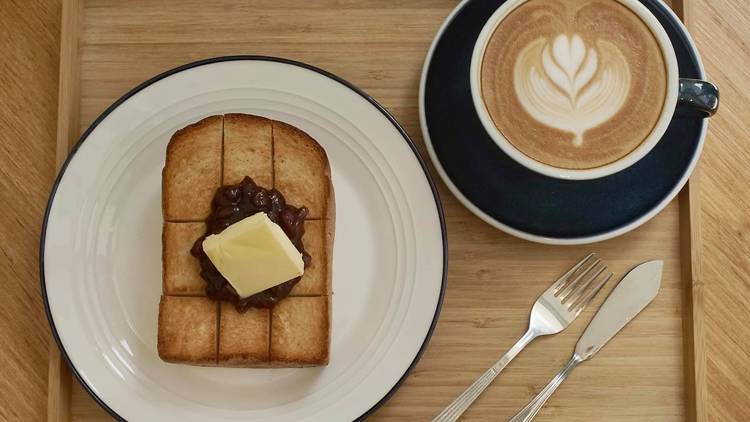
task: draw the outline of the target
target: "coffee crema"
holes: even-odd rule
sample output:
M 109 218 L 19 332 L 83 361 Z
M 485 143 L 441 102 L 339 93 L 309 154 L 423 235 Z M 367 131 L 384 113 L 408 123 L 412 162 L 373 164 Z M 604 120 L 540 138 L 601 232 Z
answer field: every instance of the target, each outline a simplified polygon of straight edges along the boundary
M 629 8 L 614 0 L 529 0 L 514 9 L 498 25 L 488 41 L 480 68 L 481 96 L 495 126 L 514 147 L 536 161 L 559 168 L 572 169 L 591 169 L 614 162 L 636 149 L 652 132 L 662 112 L 667 94 L 667 70 L 661 49 L 649 27 Z

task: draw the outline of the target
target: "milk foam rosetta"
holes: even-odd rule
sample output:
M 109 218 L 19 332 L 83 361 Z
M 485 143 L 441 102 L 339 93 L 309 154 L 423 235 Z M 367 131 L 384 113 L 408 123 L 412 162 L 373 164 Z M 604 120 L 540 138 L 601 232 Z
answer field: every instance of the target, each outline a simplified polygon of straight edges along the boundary
M 606 41 L 599 41 L 597 48 L 587 46 L 579 35 L 558 34 L 554 39 L 540 38 L 532 42 L 520 52 L 515 65 L 513 77 L 515 92 L 524 109 L 536 120 L 548 126 L 575 134 L 573 145 L 580 147 L 583 142 L 583 133 L 611 119 L 623 107 L 630 88 L 630 73 L 627 61 L 617 47 Z
M 515 148 L 535 160 L 559 168 L 582 169 L 599 167 L 615 161 L 630 153 L 648 137 L 660 116 L 666 97 L 666 67 L 660 47 L 648 26 L 631 10 L 615 0 L 530 0 L 518 6 L 501 21 L 488 41 L 480 68 L 480 91 L 487 110 L 496 127 Z

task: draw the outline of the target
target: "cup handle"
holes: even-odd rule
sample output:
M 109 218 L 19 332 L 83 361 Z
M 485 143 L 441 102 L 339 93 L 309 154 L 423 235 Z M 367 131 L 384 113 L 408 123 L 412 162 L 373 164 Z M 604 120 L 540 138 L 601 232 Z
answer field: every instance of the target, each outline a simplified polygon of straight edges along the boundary
M 713 116 L 717 112 L 719 105 L 719 90 L 714 84 L 702 80 L 685 78 L 679 79 L 679 88 L 677 114 L 683 116 L 705 118 Z

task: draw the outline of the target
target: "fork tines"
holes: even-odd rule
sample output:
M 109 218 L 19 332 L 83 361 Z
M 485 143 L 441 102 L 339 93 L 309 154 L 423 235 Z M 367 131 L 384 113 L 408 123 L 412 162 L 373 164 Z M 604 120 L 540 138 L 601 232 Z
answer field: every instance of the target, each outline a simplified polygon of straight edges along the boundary
M 612 277 L 613 273 L 605 273 L 607 267 L 595 253 L 590 253 L 553 284 L 552 288 L 554 295 L 562 304 L 566 305 L 570 312 L 579 313 L 586 305 Z

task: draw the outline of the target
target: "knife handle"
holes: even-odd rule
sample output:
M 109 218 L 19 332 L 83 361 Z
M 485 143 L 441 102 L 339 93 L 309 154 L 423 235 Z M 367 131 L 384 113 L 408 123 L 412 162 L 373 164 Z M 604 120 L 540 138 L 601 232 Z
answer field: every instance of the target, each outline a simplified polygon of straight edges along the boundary
M 545 388 L 520 411 L 515 416 L 508 421 L 510 422 L 528 422 L 532 420 L 547 401 L 577 365 L 583 361 L 579 356 L 574 354 L 563 369 L 549 382 Z

